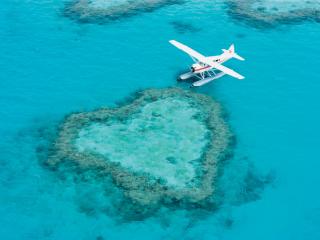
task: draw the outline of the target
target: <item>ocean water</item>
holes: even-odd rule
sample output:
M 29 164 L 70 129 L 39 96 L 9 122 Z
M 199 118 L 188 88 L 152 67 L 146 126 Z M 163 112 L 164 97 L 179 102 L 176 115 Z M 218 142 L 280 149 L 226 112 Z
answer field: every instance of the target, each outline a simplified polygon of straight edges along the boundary
M 320 54 L 319 41 L 320 37 L 319 24 L 310 22 L 283 25 L 273 29 L 257 29 L 234 20 L 228 16 L 224 1 L 187 1 L 183 4 L 169 6 L 102 24 L 85 24 L 70 20 L 61 14 L 65 1 L 59 0 L 43 1 L 27 0 L 1 0 L 0 5 L 0 137 L 0 239 L 211 239 L 291 239 L 320 239 L 320 208 L 319 173 L 320 161 L 319 146 L 320 122 L 319 100 L 320 82 L 319 78 Z M 190 59 L 167 42 L 171 39 L 181 41 L 207 55 L 218 55 L 221 49 L 235 43 L 236 51 L 246 58 L 245 62 L 231 61 L 225 64 L 247 77 L 243 82 L 227 77 L 193 91 L 205 93 L 221 102 L 229 116 L 229 122 L 237 138 L 234 161 L 246 160 L 258 174 L 273 173 L 273 181 L 261 189 L 255 199 L 238 204 L 227 204 L 217 211 L 205 216 L 189 217 L 185 210 L 173 211 L 169 215 L 153 217 L 140 221 L 119 222 L 103 211 L 105 204 L 101 185 L 74 181 L 68 177 L 63 181 L 57 180 L 56 173 L 43 168 L 39 162 L 37 147 L 49 138 L 57 125 L 70 112 L 91 110 L 103 106 L 112 106 L 139 89 L 175 86 L 187 88 L 188 84 L 176 82 L 176 77 L 187 69 Z M 92 210 L 89 214 L 81 209 L 82 205 L 91 206 Z M 226 187 L 238 184 L 231 178 L 227 180 Z M 241 175 L 241 166 L 233 171 Z

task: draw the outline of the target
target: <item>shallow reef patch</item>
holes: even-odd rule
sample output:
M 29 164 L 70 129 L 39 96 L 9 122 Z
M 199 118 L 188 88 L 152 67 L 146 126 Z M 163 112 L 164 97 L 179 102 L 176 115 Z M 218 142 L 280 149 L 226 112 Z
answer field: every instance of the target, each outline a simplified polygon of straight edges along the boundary
M 128 0 L 74 0 L 67 3 L 63 11 L 63 13 L 65 16 L 82 23 L 105 23 L 111 21 L 138 14 L 142 12 L 149 12 L 157 9 L 164 6 L 175 4 L 180 4 L 184 2 L 184 0 L 138 0 L 134 1 Z
M 218 102 L 207 96 L 176 88 L 146 90 L 138 93 L 132 102 L 117 108 L 103 108 L 90 112 L 75 113 L 68 116 L 61 125 L 46 163 L 49 167 L 57 169 L 66 166 L 76 172 L 94 172 L 97 178 L 112 178 L 114 184 L 123 191 L 124 201 L 131 204 L 123 204 L 122 207 L 134 208 L 133 212 L 158 209 L 162 206 L 177 208 L 197 207 L 204 208 L 212 208 L 215 194 L 215 183 L 222 162 L 232 155 L 233 143 L 233 136 L 224 118 L 223 110 Z
M 200 31 L 201 31 L 201 29 L 195 26 L 191 23 L 184 21 L 176 21 L 178 20 L 170 22 L 171 26 L 172 25 L 176 32 L 181 33 L 179 34 L 192 33 L 196 33 Z
M 262 0 L 258 1 L 250 0 L 228 0 L 227 4 L 229 8 L 228 11 L 229 15 L 233 17 L 235 20 L 244 22 L 251 26 L 262 29 L 267 28 L 271 28 L 276 27 L 283 24 L 292 24 L 299 23 L 303 21 L 311 21 L 320 22 L 320 2 L 313 0 L 288 0 L 284 1 L 268 0 Z

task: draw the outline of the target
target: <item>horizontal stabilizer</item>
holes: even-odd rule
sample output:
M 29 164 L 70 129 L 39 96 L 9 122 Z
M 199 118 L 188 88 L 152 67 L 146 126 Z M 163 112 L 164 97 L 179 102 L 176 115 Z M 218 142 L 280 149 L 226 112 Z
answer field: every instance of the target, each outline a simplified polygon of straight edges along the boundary
M 237 59 L 241 61 L 244 61 L 245 59 L 237 54 L 238 53 L 234 53 L 233 52 L 232 57 Z

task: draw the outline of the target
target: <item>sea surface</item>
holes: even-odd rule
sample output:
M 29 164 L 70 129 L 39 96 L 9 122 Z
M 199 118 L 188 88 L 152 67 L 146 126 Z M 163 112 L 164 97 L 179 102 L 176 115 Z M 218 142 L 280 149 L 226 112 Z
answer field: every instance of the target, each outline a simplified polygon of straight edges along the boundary
M 320 23 L 305 22 L 285 25 L 270 29 L 256 28 L 234 20 L 227 13 L 227 8 L 223 1 L 187 1 L 183 4 L 172 5 L 105 23 L 80 23 L 63 16 L 63 10 L 66 0 L 1 0 L 0 6 L 0 239 L 7 240 L 20 239 L 131 239 L 166 239 L 231 240 L 235 239 L 258 240 L 280 239 L 287 240 L 320 240 L 320 165 L 319 142 L 320 126 L 320 46 Z M 245 62 L 231 60 L 225 64 L 247 77 L 242 81 L 225 77 L 203 87 L 192 90 L 210 95 L 222 103 L 228 115 L 228 120 L 237 139 L 234 159 L 247 159 L 261 175 L 272 172 L 274 177 L 272 183 L 266 185 L 254 200 L 228 206 L 194 221 L 181 211 L 177 211 L 166 217 L 166 221 L 158 217 L 153 217 L 140 221 L 120 223 L 107 214 L 98 211 L 88 214 L 80 210 L 78 202 L 91 196 L 94 205 L 99 205 L 99 186 L 89 186 L 69 180 L 58 181 L 55 173 L 44 168 L 39 162 L 37 147 L 66 115 L 72 112 L 87 111 L 103 106 L 114 106 L 132 93 L 140 89 L 175 86 L 188 88 L 188 84 L 176 82 L 177 76 L 187 70 L 192 60 L 167 42 L 171 39 L 176 39 L 196 49 L 205 55 L 218 55 L 233 42 L 239 55 L 247 58 Z

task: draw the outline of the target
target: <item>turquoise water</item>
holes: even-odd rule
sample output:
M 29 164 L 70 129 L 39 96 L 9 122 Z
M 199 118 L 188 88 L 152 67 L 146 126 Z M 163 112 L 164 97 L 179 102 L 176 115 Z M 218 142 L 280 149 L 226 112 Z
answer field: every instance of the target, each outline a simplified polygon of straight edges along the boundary
M 0 130 L 1 136 L 0 151 L 0 235 L 1 239 L 226 239 L 320 239 L 320 194 L 318 185 L 320 181 L 319 168 L 319 97 L 320 83 L 319 79 L 320 49 L 318 45 L 320 37 L 319 24 L 305 22 L 298 25 L 285 25 L 275 29 L 259 30 L 231 20 L 222 4 L 211 1 L 188 1 L 184 4 L 165 7 L 146 13 L 104 24 L 80 24 L 62 16 L 63 1 L 2 0 L 0 4 L 0 108 Z M 206 217 L 189 218 L 183 210 L 173 212 L 169 215 L 151 218 L 138 222 L 119 223 L 99 209 L 104 209 L 101 186 L 70 180 L 58 181 L 54 173 L 43 168 L 39 163 L 36 151 L 37 146 L 47 138 L 53 128 L 70 112 L 96 109 L 101 106 L 112 106 L 136 90 L 152 87 L 188 86 L 175 81 L 177 75 L 187 69 L 190 59 L 167 43 L 171 39 L 179 40 L 208 55 L 220 54 L 220 49 L 235 43 L 237 52 L 246 58 L 245 62 L 231 61 L 225 64 L 247 77 L 243 82 L 226 77 L 195 91 L 202 92 L 215 97 L 222 103 L 229 114 L 229 121 L 237 137 L 235 160 L 246 159 L 255 166 L 256 171 L 263 174 L 273 172 L 276 179 L 264 189 L 256 200 L 240 204 L 230 204 Z M 78 207 L 83 202 L 94 205 L 95 212 L 86 214 Z

